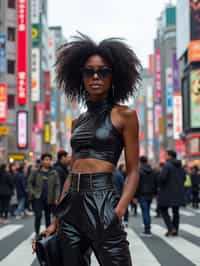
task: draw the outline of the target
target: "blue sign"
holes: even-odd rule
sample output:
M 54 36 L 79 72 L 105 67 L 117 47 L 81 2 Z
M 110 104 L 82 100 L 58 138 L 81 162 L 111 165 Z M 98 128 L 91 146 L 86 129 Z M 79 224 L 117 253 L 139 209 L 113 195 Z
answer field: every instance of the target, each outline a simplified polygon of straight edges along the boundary
M 7 38 L 5 34 L 0 34 L 0 73 L 6 73 L 7 71 L 7 60 L 6 56 L 7 58 L 6 44 Z
M 52 120 L 56 120 L 57 116 L 57 93 L 56 89 L 52 89 L 51 92 L 51 118 Z
M 172 113 L 173 111 L 173 88 L 172 87 L 168 87 L 167 90 L 167 113 Z

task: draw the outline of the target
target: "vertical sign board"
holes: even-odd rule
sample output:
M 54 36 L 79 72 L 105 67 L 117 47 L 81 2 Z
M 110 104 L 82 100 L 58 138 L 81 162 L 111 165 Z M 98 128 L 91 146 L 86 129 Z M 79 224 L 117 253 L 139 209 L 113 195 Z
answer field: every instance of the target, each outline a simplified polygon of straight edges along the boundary
M 31 93 L 31 101 L 34 102 L 39 102 L 40 100 L 40 52 L 39 48 L 32 48 L 32 70 Z
M 6 54 L 7 56 L 6 45 L 6 40 L 7 38 L 5 34 L 0 34 L 0 73 L 6 73 L 7 71 L 7 61 Z
M 27 102 L 27 34 L 28 30 L 27 15 L 27 0 L 17 0 L 17 101 L 19 105 L 25 105 Z
M 44 125 L 44 104 L 42 103 L 38 103 L 37 106 L 37 125 L 38 129 L 43 129 Z
M 45 93 L 44 91 L 45 95 L 45 116 L 50 116 L 51 108 L 51 95 L 50 80 L 50 73 L 49 71 L 45 71 L 44 74 L 44 87 Z
M 173 100 L 173 135 L 175 140 L 181 139 L 180 138 L 180 134 L 181 134 L 183 130 L 183 126 L 182 124 L 183 120 L 182 113 L 182 97 L 181 93 L 174 93 Z
M 161 99 L 162 88 L 161 71 L 161 56 L 160 49 L 156 49 L 155 52 L 155 90 L 156 102 L 160 103 Z
M 180 92 L 179 73 L 179 67 L 177 57 L 176 51 L 174 51 L 172 57 L 172 66 L 173 82 L 173 86 L 174 92 Z
M 0 123 L 5 123 L 7 120 L 7 84 L 3 83 L 0 83 Z
M 27 149 L 28 147 L 28 112 L 26 111 L 18 111 L 17 114 L 17 147 L 20 149 Z
M 194 70 L 190 72 L 190 128 L 193 129 L 200 129 L 200 69 L 198 70 Z

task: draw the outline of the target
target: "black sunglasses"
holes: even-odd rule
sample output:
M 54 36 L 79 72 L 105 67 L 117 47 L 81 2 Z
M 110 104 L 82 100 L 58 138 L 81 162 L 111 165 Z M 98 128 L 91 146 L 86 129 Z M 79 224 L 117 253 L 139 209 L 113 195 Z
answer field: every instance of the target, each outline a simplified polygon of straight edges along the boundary
M 92 68 L 82 68 L 81 70 L 83 77 L 88 78 L 93 78 L 94 74 L 97 74 L 100 79 L 103 79 L 109 76 L 110 75 L 112 75 L 112 69 L 107 67 L 102 67 L 104 68 L 100 68 L 96 70 Z

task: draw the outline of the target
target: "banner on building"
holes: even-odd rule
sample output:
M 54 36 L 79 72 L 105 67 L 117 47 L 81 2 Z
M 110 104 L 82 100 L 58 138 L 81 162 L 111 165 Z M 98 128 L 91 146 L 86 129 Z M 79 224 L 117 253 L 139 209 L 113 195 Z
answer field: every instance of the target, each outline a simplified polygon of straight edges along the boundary
M 173 83 L 172 85 L 174 92 L 179 92 L 180 90 L 179 75 L 179 66 L 177 58 L 176 51 L 174 51 L 172 57 L 172 67 Z
M 27 49 L 27 34 L 28 30 L 27 9 L 27 0 L 17 0 L 17 69 L 17 97 L 17 101 L 19 105 L 25 105 L 27 102 L 27 54 L 28 56 Z
M 153 55 L 149 55 L 149 62 L 148 69 L 148 73 L 152 75 L 154 72 L 154 55 L 152 54 Z
M 153 125 L 153 110 L 147 110 L 147 139 L 152 139 L 154 138 Z
M 181 93 L 174 93 L 173 98 L 173 135 L 175 140 L 181 139 L 180 138 L 180 134 L 182 133 L 183 129 L 183 124 L 182 107 L 182 97 Z
M 50 122 L 51 126 L 51 132 L 50 136 L 51 134 L 50 140 L 50 144 L 55 145 L 57 142 L 57 137 L 56 139 L 57 135 L 56 121 L 52 121 Z
M 44 91 L 45 97 L 45 116 L 50 116 L 51 108 L 51 95 L 50 80 L 50 73 L 49 71 L 45 71 L 44 74 L 44 87 L 45 93 Z
M 190 73 L 190 127 L 193 129 L 197 128 L 200 129 L 200 69 L 198 70 L 192 70 Z
M 198 0 L 189 0 L 190 4 L 190 18 L 191 25 L 190 23 L 191 31 L 191 40 L 200 40 L 200 1 Z
M 7 71 L 7 53 L 6 46 L 7 36 L 4 34 L 0 34 L 0 73 L 6 73 Z
M 160 100 L 161 102 L 162 87 L 161 69 L 161 56 L 160 49 L 156 49 L 155 52 L 155 92 L 156 100 L 159 104 Z
M 37 128 L 39 129 L 43 129 L 44 123 L 44 104 L 42 103 L 38 103 L 37 106 Z
M 167 100 L 166 105 L 166 110 L 167 114 L 171 114 L 172 113 L 173 103 L 173 79 L 172 68 L 166 68 L 166 102 Z
M 34 102 L 39 102 L 40 100 L 40 52 L 39 48 L 32 48 L 32 74 L 31 91 L 31 101 Z
M 162 106 L 159 104 L 155 104 L 154 109 L 155 107 L 154 112 L 155 112 L 154 119 L 155 119 L 154 121 L 155 135 L 158 136 L 160 135 L 159 126 L 159 121 L 162 115 Z
M 57 118 L 57 94 L 56 90 L 52 88 L 51 93 L 51 118 L 52 120 L 56 120 Z
M 32 24 L 32 42 L 33 46 L 38 47 L 40 44 L 40 24 Z
M 44 138 L 45 143 L 48 143 L 49 145 L 51 138 L 51 128 L 49 123 L 45 123 Z
M 147 97 L 146 104 L 147 108 L 151 109 L 152 107 L 153 109 L 153 100 L 154 102 L 153 95 L 153 86 L 149 85 L 146 87 L 146 93 Z
M 31 23 L 34 24 L 39 24 L 40 22 L 40 12 L 41 10 L 40 5 L 40 1 L 42 0 L 31 0 Z
M 200 40 L 195 40 L 197 41 L 191 41 L 189 45 L 188 52 L 188 58 L 189 62 L 199 62 L 200 60 Z
M 18 111 L 17 114 L 17 147 L 20 149 L 27 149 L 28 147 L 28 112 L 26 111 Z
M 7 90 L 7 84 L 5 83 L 0 83 L 0 123 L 5 123 L 7 120 L 7 107 L 8 103 Z

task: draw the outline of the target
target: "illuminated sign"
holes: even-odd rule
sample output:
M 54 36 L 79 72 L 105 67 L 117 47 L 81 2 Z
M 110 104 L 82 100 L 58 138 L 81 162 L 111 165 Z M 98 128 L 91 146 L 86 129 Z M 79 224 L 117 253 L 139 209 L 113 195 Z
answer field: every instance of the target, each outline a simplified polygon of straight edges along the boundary
M 32 80 L 31 85 L 31 101 L 34 102 L 39 102 L 40 100 L 40 52 L 39 48 L 32 48 Z
M 0 123 L 5 123 L 7 120 L 7 85 L 4 83 L 0 83 Z
M 17 101 L 19 105 L 25 105 L 27 102 L 27 34 L 28 30 L 27 15 L 27 1 L 25 0 L 18 0 L 17 3 Z
M 26 149 L 28 146 L 28 113 L 25 111 L 18 111 L 17 114 L 17 145 L 19 149 Z

